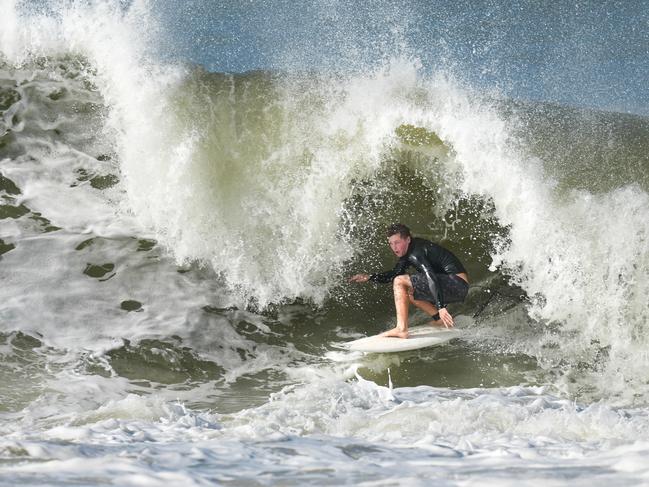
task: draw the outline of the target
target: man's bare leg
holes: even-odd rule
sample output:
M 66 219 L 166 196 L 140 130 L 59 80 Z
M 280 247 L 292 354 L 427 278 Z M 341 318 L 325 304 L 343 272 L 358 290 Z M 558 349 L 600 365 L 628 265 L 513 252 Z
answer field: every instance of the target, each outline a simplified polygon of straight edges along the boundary
M 454 321 L 452 317 L 446 309 L 438 310 L 436 306 L 431 303 L 427 301 L 417 301 L 413 299 L 410 301 L 416 306 L 431 315 L 431 317 L 439 313 L 438 319 L 434 319 L 429 322 L 431 326 L 448 329 L 454 327 Z M 446 318 L 442 315 L 446 312 Z
M 412 297 L 411 301 L 416 307 L 422 310 L 428 314 L 432 317 L 438 313 L 438 308 L 429 301 L 421 300 L 415 300 Z M 437 327 L 442 327 L 442 328 L 446 327 L 441 319 L 436 319 L 431 320 L 430 325 Z
M 396 312 L 397 323 L 396 327 L 381 334 L 381 336 L 388 337 L 407 338 L 408 334 L 408 317 L 409 307 L 413 290 L 411 281 L 409 275 L 400 275 L 395 278 L 393 282 L 393 288 Z

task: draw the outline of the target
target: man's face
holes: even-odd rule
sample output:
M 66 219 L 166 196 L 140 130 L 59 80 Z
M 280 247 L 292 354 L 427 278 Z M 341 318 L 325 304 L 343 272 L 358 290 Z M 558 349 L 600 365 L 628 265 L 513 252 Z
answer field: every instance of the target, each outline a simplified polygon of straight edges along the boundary
M 410 243 L 411 239 L 410 237 L 403 238 L 400 234 L 391 235 L 388 240 L 390 247 L 396 256 L 400 258 L 406 254 Z

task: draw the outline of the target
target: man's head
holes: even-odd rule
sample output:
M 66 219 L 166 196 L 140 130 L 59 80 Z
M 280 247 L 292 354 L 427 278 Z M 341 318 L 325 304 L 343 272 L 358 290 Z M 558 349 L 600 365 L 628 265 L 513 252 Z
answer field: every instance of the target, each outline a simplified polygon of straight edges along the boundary
M 409 245 L 411 241 L 411 235 L 410 230 L 407 226 L 400 223 L 394 223 L 388 227 L 387 231 L 388 241 L 391 248 L 397 257 L 402 257 L 407 253 Z

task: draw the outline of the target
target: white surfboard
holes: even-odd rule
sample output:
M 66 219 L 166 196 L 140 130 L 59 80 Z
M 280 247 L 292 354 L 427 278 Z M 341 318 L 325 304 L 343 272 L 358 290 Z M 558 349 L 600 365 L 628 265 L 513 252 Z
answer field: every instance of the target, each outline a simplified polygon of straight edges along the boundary
M 384 353 L 410 351 L 437 345 L 444 343 L 460 335 L 459 331 L 453 328 L 449 329 L 443 328 L 435 328 L 429 325 L 425 325 L 409 328 L 409 334 L 407 339 L 388 337 L 383 337 L 376 335 L 362 338 L 341 344 L 346 350 L 373 353 Z

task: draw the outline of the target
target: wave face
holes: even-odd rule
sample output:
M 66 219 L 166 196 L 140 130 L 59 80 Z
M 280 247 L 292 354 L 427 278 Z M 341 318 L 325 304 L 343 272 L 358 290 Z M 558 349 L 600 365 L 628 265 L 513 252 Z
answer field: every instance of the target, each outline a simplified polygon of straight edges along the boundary
M 29 28 L 21 30 L 17 8 L 5 20 L 5 139 L 25 138 L 23 119 L 32 107 L 39 111 L 37 122 L 43 130 L 48 118 L 57 120 L 46 133 L 50 147 L 70 138 L 58 125 L 69 123 L 87 139 L 76 146 L 114 165 L 120 179 L 120 195 L 113 198 L 125 215 L 132 212 L 181 265 L 193 262 L 211 266 L 237 304 L 263 309 L 299 299 L 319 305 L 346 296 L 343 276 L 353 267 L 382 265 L 381 226 L 398 219 L 408 220 L 416 232 L 458 246 L 477 283 L 500 276 L 523 292 L 527 316 L 536 330 L 531 340 L 516 344 L 516 349 L 553 363 L 603 360 L 630 378 L 642 376 L 641 352 L 647 344 L 646 326 L 648 173 L 645 143 L 648 123 L 645 118 L 563 108 L 539 103 L 520 104 L 484 96 L 443 73 L 428 75 L 417 62 L 400 56 L 362 74 L 210 73 L 198 68 L 156 64 L 147 56 L 156 37 L 140 38 L 138 24 L 156 25 L 144 5 L 121 9 L 100 3 L 58 12 L 57 16 L 30 16 Z M 83 27 L 94 22 L 102 27 L 91 31 Z M 78 167 L 77 176 L 90 169 Z M 27 77 L 35 88 L 25 86 Z
M 506 117 L 503 110 L 445 78 L 422 76 L 412 63 L 396 60 L 379 71 L 346 79 L 277 77 L 262 73 L 234 76 L 191 72 L 172 95 L 165 91 L 156 100 L 168 96 L 173 135 L 161 135 L 156 127 L 155 143 L 135 158 L 122 157 L 121 169 L 127 180 L 129 204 L 181 262 L 196 260 L 209 263 L 242 302 L 260 307 L 302 299 L 319 304 L 345 290 L 338 289 L 351 262 L 375 261 L 381 227 L 393 220 L 408 218 L 416 232 L 447 239 L 446 222 L 467 235 L 464 253 L 478 280 L 492 272 L 503 273 L 512 284 L 522 288 L 528 299 L 527 313 L 543 332 L 520 350 L 555 361 L 574 356 L 590 362 L 605 350 L 615 369 L 621 367 L 639 378 L 646 363 L 638 363 L 638 354 L 648 342 L 643 330 L 648 318 L 644 298 L 647 287 L 647 181 L 627 179 L 619 173 L 645 174 L 646 160 L 638 151 L 622 162 L 609 147 L 618 143 L 621 155 L 630 150 L 611 135 L 605 141 L 586 138 L 548 150 L 553 134 L 533 133 L 542 151 L 597 147 L 610 151 L 606 159 L 621 185 L 597 191 L 601 170 L 592 179 L 573 183 L 576 173 L 589 178 L 588 162 L 567 152 L 563 162 L 570 170 L 544 163 L 519 139 L 521 117 L 535 117 L 533 110 Z M 573 127 L 607 125 L 606 117 L 584 114 L 585 121 L 575 120 Z M 646 130 L 646 120 L 621 118 L 613 122 L 638 131 Z M 461 206 L 468 215 L 460 224 L 452 216 Z M 136 136 L 138 151 L 143 149 L 142 136 Z M 559 353 L 547 351 L 560 342 Z
M 161 60 L 166 42 L 162 14 L 146 2 L 95 2 L 57 7 L 3 1 L 0 22 L 0 380 L 0 423 L 3 478 L 12 483 L 109 482 L 115 472 L 124 483 L 134 472 L 155 484 L 172 480 L 194 485 L 265 477 L 277 482 L 344 482 L 353 470 L 359 483 L 382 479 L 374 458 L 415 458 L 391 478 L 418 481 L 431 475 L 430 457 L 444 480 L 485 471 L 495 479 L 514 466 L 542 483 L 575 475 L 589 482 L 610 471 L 631 484 L 645 478 L 649 356 L 649 219 L 649 118 L 510 98 L 485 90 L 456 68 L 430 65 L 399 44 L 405 35 L 398 29 L 369 66 L 340 69 L 308 70 L 293 68 L 235 73 L 211 72 L 195 64 Z M 378 331 L 394 321 L 389 288 L 347 285 L 350 273 L 382 270 L 392 265 L 382 228 L 395 221 L 407 222 L 416 234 L 441 242 L 462 258 L 473 280 L 468 301 L 452 309 L 467 338 L 425 352 L 385 358 L 351 356 L 337 352 L 331 343 Z M 306 450 L 311 470 L 306 472 L 295 459 Z M 197 461 L 193 468 L 170 450 Z M 538 472 L 541 456 L 549 471 Z M 225 463 L 226 450 L 237 458 Z M 415 325 L 427 319 L 415 313 Z

